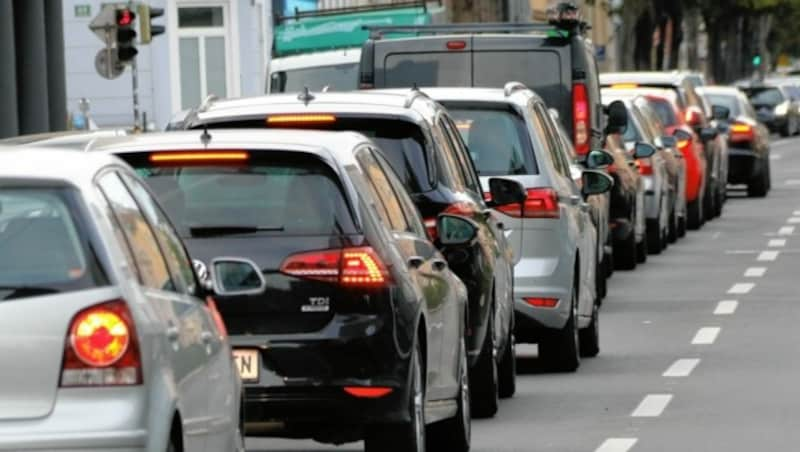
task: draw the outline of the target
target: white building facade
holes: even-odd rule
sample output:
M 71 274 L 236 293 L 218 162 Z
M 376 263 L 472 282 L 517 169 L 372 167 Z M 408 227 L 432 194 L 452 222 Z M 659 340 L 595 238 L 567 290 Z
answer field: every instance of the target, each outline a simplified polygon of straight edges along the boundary
M 147 122 L 160 129 L 164 127 L 175 113 L 198 105 L 209 94 L 230 98 L 263 94 L 265 90 L 265 69 L 271 44 L 270 31 L 271 0 L 148 0 L 152 7 L 164 8 L 164 16 L 154 19 L 152 23 L 166 26 L 166 32 L 154 38 L 150 45 L 137 45 L 139 52 L 137 58 L 140 109 L 147 117 Z M 133 120 L 132 82 L 130 66 L 119 78 L 108 81 L 96 72 L 94 64 L 95 55 L 104 45 L 87 26 L 106 1 L 96 0 L 64 0 L 65 69 L 69 112 L 76 112 L 81 98 L 89 100 L 91 118 L 99 127 L 132 126 Z

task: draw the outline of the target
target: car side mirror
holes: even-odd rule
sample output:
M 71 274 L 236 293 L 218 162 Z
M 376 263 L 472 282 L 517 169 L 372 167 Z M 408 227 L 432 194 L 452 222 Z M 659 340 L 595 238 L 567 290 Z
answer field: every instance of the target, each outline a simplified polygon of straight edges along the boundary
M 673 135 L 679 142 L 682 141 L 688 141 L 692 139 L 693 138 L 691 134 L 686 131 L 681 129 L 677 129 L 673 134 Z
M 712 115 L 713 119 L 722 121 L 726 121 L 730 119 L 731 112 L 729 108 L 724 106 L 716 105 L 712 105 Z
M 719 132 L 716 128 L 708 127 L 704 128 L 702 128 L 700 132 L 700 136 L 702 141 L 709 141 L 714 139 L 718 136 Z
M 439 240 L 442 245 L 464 245 L 472 243 L 477 236 L 478 230 L 478 226 L 474 221 L 464 217 L 446 214 L 442 214 L 437 217 L 437 229 L 439 236 Z
M 639 159 L 648 158 L 653 156 L 657 151 L 655 147 L 650 144 L 642 142 L 636 142 L 634 150 L 634 158 Z
M 608 152 L 604 150 L 594 150 L 589 153 L 586 158 L 585 162 L 585 166 L 589 169 L 603 169 L 609 166 L 614 163 L 614 157 Z
M 582 173 L 582 192 L 584 196 L 595 195 L 605 193 L 611 190 L 614 185 L 614 181 L 612 177 L 600 171 L 587 170 Z
M 607 119 L 606 134 L 613 134 L 617 133 L 621 134 L 626 131 L 628 123 L 628 113 L 627 108 L 622 101 L 613 101 L 606 107 Z
M 489 185 L 492 201 L 490 207 L 507 205 L 524 202 L 528 195 L 520 182 L 514 180 L 502 178 L 489 178 Z
M 666 148 L 676 148 L 678 140 L 675 136 L 661 136 L 660 139 L 662 146 Z
M 211 279 L 214 291 L 217 295 L 226 296 L 236 296 L 263 293 L 266 288 L 266 281 L 260 269 L 255 263 L 248 259 L 231 257 L 220 257 L 212 260 L 210 265 Z
M 701 126 L 703 119 L 703 111 L 699 107 L 695 106 L 690 106 L 686 111 L 685 119 L 687 124 L 693 127 Z

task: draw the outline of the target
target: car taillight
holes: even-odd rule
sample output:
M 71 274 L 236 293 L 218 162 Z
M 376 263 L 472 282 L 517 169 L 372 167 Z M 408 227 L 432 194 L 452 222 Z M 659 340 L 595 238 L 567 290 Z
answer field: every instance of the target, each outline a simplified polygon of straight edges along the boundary
M 548 308 L 554 308 L 558 305 L 559 301 L 557 298 L 529 297 L 524 297 L 524 301 L 530 305 L 535 307 Z
M 586 86 L 584 83 L 577 83 L 573 85 L 573 119 L 574 141 L 575 149 L 578 155 L 585 155 L 589 153 L 590 149 L 590 134 L 591 130 L 590 113 L 590 109 Z
M 285 274 L 302 278 L 340 284 L 344 286 L 371 287 L 378 287 L 386 285 L 391 279 L 385 265 L 371 246 L 331 250 L 327 250 L 296 254 L 288 257 L 281 265 L 280 271 Z
M 217 307 L 216 302 L 213 297 L 210 296 L 206 298 L 206 305 L 209 311 L 220 338 L 223 339 L 228 336 L 227 328 L 221 315 Z
M 141 358 L 133 320 L 126 302 L 122 300 L 114 300 L 90 307 L 78 313 L 71 321 L 67 335 L 63 360 L 60 387 L 137 385 L 142 383 Z
M 352 396 L 359 398 L 368 398 L 372 399 L 379 398 L 386 396 L 393 392 L 393 388 L 385 387 L 369 387 L 350 386 L 342 388 L 346 393 Z
M 754 130 L 752 126 L 747 124 L 739 123 L 733 123 L 729 129 L 730 136 L 729 140 L 731 143 L 742 142 L 749 142 L 753 141 L 754 137 Z
M 441 213 L 462 216 L 469 218 L 474 217 L 474 208 L 469 204 L 461 202 L 456 202 L 446 207 Z M 432 242 L 438 239 L 437 223 L 437 219 L 435 218 L 428 218 L 424 219 L 423 223 L 427 231 L 429 237 Z M 487 193 L 484 196 L 485 201 L 487 196 L 491 199 L 491 195 Z
M 525 200 L 522 204 L 511 204 L 497 207 L 496 209 L 506 215 L 517 218 L 560 218 L 560 211 L 558 199 L 558 194 L 552 188 L 534 188 L 527 190 L 527 196 Z
M 640 159 L 638 160 L 639 166 L 639 173 L 642 175 L 653 175 L 653 170 L 652 161 L 649 159 Z

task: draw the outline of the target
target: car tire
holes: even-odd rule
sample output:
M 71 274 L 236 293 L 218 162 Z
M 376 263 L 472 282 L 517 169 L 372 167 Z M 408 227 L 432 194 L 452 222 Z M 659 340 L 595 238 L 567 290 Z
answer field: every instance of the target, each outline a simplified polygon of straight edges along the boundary
M 516 391 L 516 366 L 515 343 L 515 336 L 511 333 L 506 342 L 502 356 L 498 366 L 499 384 L 498 394 L 500 399 L 507 399 L 513 397 Z
M 615 268 L 615 259 L 613 246 L 610 247 L 610 252 L 606 252 L 604 258 L 604 267 L 605 275 L 607 280 L 611 278 L 614 272 Z
M 647 253 L 656 255 L 661 253 L 662 249 L 662 236 L 660 228 L 660 221 L 657 219 L 648 219 L 646 224 L 647 236 Z
M 674 206 L 670 213 L 668 223 L 667 239 L 670 244 L 676 243 L 678 239 L 679 219 L 676 214 Z
M 572 372 L 576 371 L 580 364 L 580 344 L 577 318 L 578 288 L 576 283 L 572 292 L 570 315 L 569 316 L 566 324 L 562 329 L 550 332 L 544 339 L 539 342 L 539 355 L 549 370 L 560 372 Z
M 688 229 L 693 230 L 697 230 L 701 228 L 703 223 L 703 214 L 702 197 L 698 196 L 698 198 L 693 201 L 689 202 L 687 206 L 687 223 Z
M 687 222 L 686 217 L 679 217 L 677 220 L 677 236 L 678 238 L 682 238 L 686 236 L 687 228 Z
M 637 263 L 641 264 L 647 262 L 648 250 L 648 233 L 647 228 L 644 229 L 642 240 L 637 244 L 636 249 L 636 257 Z
M 614 255 L 614 263 L 616 269 L 623 270 L 632 270 L 636 268 L 637 264 L 637 257 L 636 253 L 637 249 L 635 238 L 635 232 L 631 231 L 627 238 L 620 242 L 615 244 L 613 253 Z
M 460 345 L 461 349 L 459 361 L 460 368 L 459 389 L 457 396 L 457 411 L 455 416 L 429 426 L 426 436 L 428 450 L 437 451 L 469 452 L 471 444 L 471 411 L 469 375 L 465 341 L 462 336 Z
M 418 340 L 414 347 L 411 359 L 411 380 L 409 395 L 409 407 L 410 421 L 392 424 L 374 425 L 368 427 L 365 436 L 365 452 L 424 452 L 426 448 L 425 393 L 422 358 Z
M 599 336 L 599 306 L 595 304 L 592 311 L 592 316 L 590 324 L 585 328 L 580 330 L 579 334 L 580 348 L 580 353 L 582 357 L 595 357 L 600 353 Z
M 716 206 L 715 197 L 716 190 L 715 185 L 708 187 L 708 188 L 704 195 L 704 199 L 703 203 L 704 209 L 704 220 L 707 222 L 713 220 L 715 217 Z
M 473 418 L 491 418 L 497 413 L 499 404 L 499 385 L 498 368 L 494 340 L 494 308 L 490 312 L 486 333 L 478 360 L 470 370 L 472 413 Z
M 755 178 L 748 184 L 747 191 L 749 197 L 757 197 L 762 198 L 766 196 L 768 192 L 769 178 L 769 165 L 768 161 L 762 161 L 760 164 L 761 169 Z
M 791 120 L 787 118 L 787 121 L 785 125 L 780 130 L 780 134 L 782 137 L 786 137 L 790 136 L 792 132 L 791 127 Z
M 607 271 L 605 267 L 609 264 L 606 260 L 600 263 L 596 263 L 595 279 L 596 293 L 597 302 L 601 304 L 607 295 Z

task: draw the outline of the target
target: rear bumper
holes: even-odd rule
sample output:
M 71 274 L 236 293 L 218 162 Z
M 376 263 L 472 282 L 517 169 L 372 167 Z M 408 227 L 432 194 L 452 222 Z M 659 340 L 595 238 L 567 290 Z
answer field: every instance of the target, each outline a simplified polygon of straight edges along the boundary
M 147 451 L 150 436 L 145 425 L 148 415 L 145 389 L 141 387 L 126 387 L 124 388 L 80 388 L 60 389 L 53 409 L 48 416 L 32 420 L 6 421 L 0 420 L 0 450 L 12 450 L 16 451 L 37 450 L 60 451 L 60 452 L 98 450 L 120 452 Z M 154 446 L 162 450 L 166 449 L 166 444 Z M 163 421 L 168 424 L 169 419 Z
M 728 159 L 729 157 L 728 183 L 735 184 L 744 184 L 748 183 L 759 174 L 761 157 L 754 150 L 743 148 L 729 148 Z
M 570 300 L 573 282 L 574 262 L 562 257 L 560 258 L 524 258 L 515 266 L 514 295 L 516 316 L 515 321 L 515 337 L 518 342 L 536 342 L 541 331 L 551 329 L 562 329 L 566 323 L 570 312 Z M 524 300 L 529 297 L 558 299 L 559 301 L 555 308 L 534 307 Z

